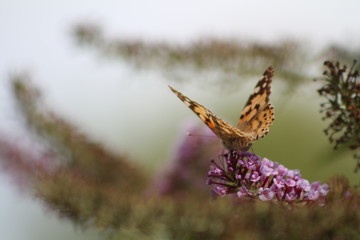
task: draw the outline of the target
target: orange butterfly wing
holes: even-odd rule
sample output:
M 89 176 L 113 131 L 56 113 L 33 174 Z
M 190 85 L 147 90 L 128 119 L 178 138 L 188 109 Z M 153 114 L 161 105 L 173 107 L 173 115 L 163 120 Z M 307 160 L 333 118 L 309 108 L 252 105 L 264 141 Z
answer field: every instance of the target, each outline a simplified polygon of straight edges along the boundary
M 274 71 L 272 67 L 269 67 L 264 73 L 262 79 L 260 79 L 255 88 L 253 93 L 250 96 L 240 116 L 237 126 L 242 132 L 248 133 L 256 139 L 263 137 L 269 132 L 269 128 L 272 124 L 274 120 L 274 110 L 273 106 L 269 102 L 269 97 L 271 93 L 271 84 Z
M 223 120 L 219 118 L 215 115 L 209 110 L 203 106 L 185 96 L 170 86 L 169 87 L 179 98 L 182 101 L 207 125 L 219 138 L 224 139 L 233 137 L 234 138 L 244 136 L 244 138 L 246 134 L 242 134 L 239 130 Z

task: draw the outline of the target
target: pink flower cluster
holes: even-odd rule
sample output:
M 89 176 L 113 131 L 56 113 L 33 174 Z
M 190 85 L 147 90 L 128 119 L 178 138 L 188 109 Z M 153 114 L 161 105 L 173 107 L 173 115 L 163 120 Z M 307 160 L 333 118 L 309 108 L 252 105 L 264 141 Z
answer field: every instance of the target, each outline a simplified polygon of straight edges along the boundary
M 310 184 L 308 180 L 301 178 L 300 170 L 290 170 L 282 165 L 265 158 L 262 159 L 253 153 L 245 152 L 230 151 L 227 153 L 220 155 L 217 162 L 213 161 L 208 174 L 208 184 L 213 186 L 213 190 L 217 195 L 222 196 L 230 194 L 235 194 L 240 198 L 258 198 L 264 201 L 275 200 L 289 202 L 316 202 L 320 204 L 325 203 L 325 199 L 330 187 L 326 184 L 320 184 L 320 182 L 314 182 Z

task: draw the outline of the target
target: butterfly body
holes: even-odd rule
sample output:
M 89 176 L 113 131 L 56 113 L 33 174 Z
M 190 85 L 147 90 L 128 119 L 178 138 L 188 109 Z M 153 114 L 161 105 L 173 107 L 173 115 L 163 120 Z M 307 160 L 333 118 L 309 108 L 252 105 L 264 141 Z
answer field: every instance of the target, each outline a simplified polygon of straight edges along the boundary
M 274 111 L 273 107 L 269 102 L 269 98 L 271 91 L 271 83 L 274 70 L 270 66 L 265 72 L 262 79 L 260 79 L 255 88 L 253 93 L 249 98 L 240 116 L 237 126 L 237 128 L 219 118 L 206 108 L 198 103 L 190 99 L 170 86 L 169 87 L 179 98 L 182 101 L 221 139 L 225 147 L 230 150 L 234 150 L 247 151 L 251 146 L 253 142 L 264 136 L 268 133 L 270 127 L 274 120 Z

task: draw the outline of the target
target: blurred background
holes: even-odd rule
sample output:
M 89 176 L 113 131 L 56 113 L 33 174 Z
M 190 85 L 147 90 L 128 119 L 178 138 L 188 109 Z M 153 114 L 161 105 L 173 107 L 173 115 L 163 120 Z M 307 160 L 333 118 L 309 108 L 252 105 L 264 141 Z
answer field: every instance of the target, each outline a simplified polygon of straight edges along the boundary
M 26 128 L 16 110 L 10 89 L 9 78 L 16 73 L 25 71 L 30 75 L 35 86 L 40 89 L 46 107 L 71 123 L 96 142 L 102 143 L 111 151 L 128 156 L 150 174 L 161 168 L 172 153 L 178 136 L 185 135 L 184 122 L 201 123 L 169 90 L 167 84 L 171 85 L 191 98 L 199 102 L 227 121 L 235 124 L 242 108 L 257 81 L 268 66 L 273 65 L 276 71 L 273 81 L 271 101 L 275 107 L 276 119 L 268 136 L 254 145 L 254 151 L 259 155 L 281 163 L 290 168 L 300 169 L 304 177 L 312 181 L 325 179 L 335 174 L 347 174 L 352 182 L 358 181 L 353 171 L 354 165 L 351 152 L 346 150 L 334 152 L 322 130 L 328 125 L 321 120 L 319 105 L 323 101 L 315 91 L 320 85 L 312 80 L 322 75 L 323 67 L 322 63 L 330 57 L 346 55 L 347 60 L 360 56 L 348 54 L 360 50 L 359 11 L 360 3 L 354 0 L 334 2 L 324 1 L 166 1 L 162 0 L 146 1 L 41 1 L 1 0 L 0 5 L 0 40 L 0 134 L 13 137 L 18 142 L 32 143 Z M 3 239 L 99 239 L 98 232 L 89 230 L 83 231 L 66 220 L 61 219 L 46 208 L 42 203 L 22 189 L 3 169 L 0 173 L 0 227 Z M 223 40 L 227 49 L 237 49 L 240 53 L 235 60 L 244 63 L 236 69 L 227 69 L 216 61 L 200 67 L 186 66 L 188 59 L 191 64 L 195 63 L 193 52 L 199 46 L 205 46 L 203 51 L 222 47 Z M 178 63 L 167 65 L 162 63 L 161 54 L 156 55 L 154 60 L 147 55 L 136 54 L 136 49 L 147 49 L 152 48 L 166 54 L 169 49 L 177 49 L 179 54 Z M 135 52 L 129 51 L 127 56 L 119 54 L 109 54 L 112 41 L 118 39 L 138 44 L 133 45 Z M 255 57 L 256 46 L 266 46 L 271 50 L 285 54 L 281 61 L 275 62 L 269 57 L 256 64 L 260 57 Z M 98 42 L 85 39 L 94 29 Z M 183 56 L 181 49 L 188 49 L 190 57 Z M 146 56 L 150 63 L 146 65 Z

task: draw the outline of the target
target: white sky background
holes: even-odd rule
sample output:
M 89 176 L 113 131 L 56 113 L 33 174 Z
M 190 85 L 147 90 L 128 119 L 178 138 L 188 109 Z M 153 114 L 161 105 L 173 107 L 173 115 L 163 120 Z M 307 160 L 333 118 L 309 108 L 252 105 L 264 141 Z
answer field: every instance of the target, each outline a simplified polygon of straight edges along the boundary
M 114 148 L 120 143 L 126 147 L 127 142 L 121 142 L 123 131 L 129 128 L 126 123 L 131 123 L 143 127 L 142 133 L 129 140 L 128 147 L 136 144 L 145 145 L 147 141 L 146 135 L 151 135 L 152 131 L 147 131 L 142 121 L 144 116 L 148 116 L 150 120 L 155 120 L 178 101 L 169 102 L 173 97 L 166 87 L 166 81 L 153 72 L 137 73 L 122 64 L 103 61 L 96 58 L 95 54 L 76 47 L 69 35 L 71 27 L 75 23 L 88 21 L 100 23 L 112 35 L 152 40 L 185 42 L 209 36 L 256 40 L 274 42 L 279 39 L 292 38 L 309 42 L 318 48 L 330 43 L 339 43 L 349 46 L 359 46 L 360 41 L 360 1 L 331 1 L 327 0 L 309 1 L 234 1 L 185 0 L 179 1 L 159 0 L 149 1 L 141 0 L 123 1 L 98 1 L 0 0 L 0 131 L 16 126 L 11 122 L 16 118 L 12 112 L 7 94 L 6 83 L 10 72 L 25 70 L 30 72 L 38 86 L 44 89 L 46 101 L 92 134 L 109 143 Z M 40 204 L 31 199 L 22 199 L 28 195 L 18 195 L 8 181 L 0 181 L 0 221 L 1 238 L 18 240 L 49 239 L 47 234 L 42 236 L 41 231 L 55 225 L 64 230 L 57 233 L 65 232 L 71 235 L 71 226 L 58 223 L 53 214 L 45 214 Z M 154 128 L 161 134 L 161 123 Z M 6 217 L 4 209 L 13 209 Z M 136 98 L 136 94 L 143 96 L 140 100 Z M 14 204 L 26 207 L 15 208 Z M 153 97 L 156 90 L 158 97 Z M 114 112 L 121 112 L 117 116 Z

